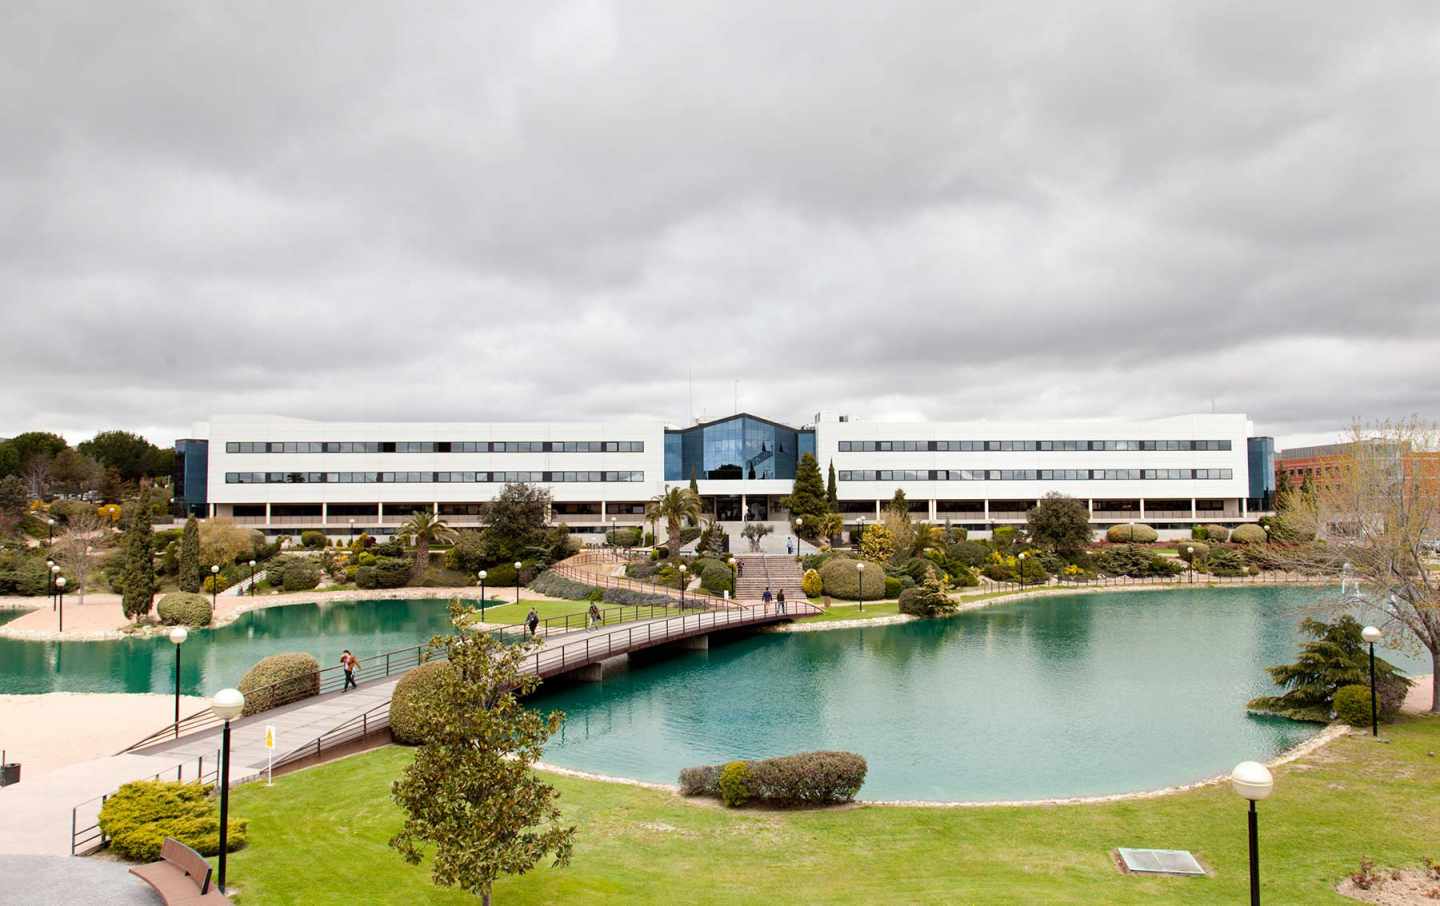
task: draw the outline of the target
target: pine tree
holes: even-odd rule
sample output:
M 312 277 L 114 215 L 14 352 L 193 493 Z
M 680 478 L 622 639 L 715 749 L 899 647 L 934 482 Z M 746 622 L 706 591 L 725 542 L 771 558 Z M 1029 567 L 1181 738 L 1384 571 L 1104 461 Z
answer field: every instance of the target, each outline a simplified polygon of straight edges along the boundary
M 149 520 L 149 495 L 144 493 L 130 515 L 130 521 L 125 533 L 122 584 L 122 612 L 133 621 L 149 614 L 158 585 L 155 571 L 153 535 Z
M 178 584 L 181 591 L 196 593 L 200 592 L 202 580 L 200 557 L 200 539 L 198 522 L 192 514 L 187 520 L 182 535 L 179 554 Z
M 804 519 L 798 531 L 801 535 L 808 538 L 812 536 L 820 518 L 827 514 L 830 510 L 826 497 L 825 485 L 813 454 L 804 453 L 798 461 L 792 494 L 786 499 L 786 506 L 791 512 L 793 518 L 800 517 Z
M 826 492 L 826 497 L 828 506 L 831 512 L 838 512 L 838 494 L 836 472 L 832 459 L 829 464 Z

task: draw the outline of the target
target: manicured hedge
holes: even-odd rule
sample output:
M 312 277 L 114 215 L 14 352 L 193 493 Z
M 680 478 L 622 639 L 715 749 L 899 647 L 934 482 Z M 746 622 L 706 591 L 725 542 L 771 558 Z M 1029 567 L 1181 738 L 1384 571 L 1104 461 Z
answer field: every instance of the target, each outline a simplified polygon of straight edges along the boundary
M 396 685 L 390 705 L 389 717 L 392 736 L 396 742 L 408 745 L 421 745 L 426 742 L 417 712 L 420 700 L 436 688 L 440 680 L 450 668 L 449 662 L 433 661 L 421 665 L 405 673 Z
M 1205 540 L 1217 543 L 1223 543 L 1229 538 L 1231 530 L 1224 526 L 1216 524 L 1206 524 L 1200 527 L 1205 532 Z
M 562 576 L 550 570 L 545 570 L 531 584 L 530 588 L 535 592 L 550 597 L 556 597 L 571 600 L 586 600 L 594 587 Z M 488 577 L 487 579 L 487 594 L 488 592 Z
M 900 593 L 898 601 L 898 612 L 924 617 L 932 617 L 953 611 L 957 605 L 935 585 L 928 584 L 909 588 Z
M 734 579 L 733 574 L 729 567 L 720 561 L 711 560 L 706 564 L 701 573 L 701 587 L 705 590 L 717 595 L 727 591 L 734 593 Z
M 1251 567 L 1240 553 L 1233 549 L 1217 548 L 1210 553 L 1206 560 L 1205 568 L 1212 575 L 1219 577 L 1234 577 L 1251 574 L 1252 570 L 1258 574 L 1258 567 Z
M 1142 523 L 1132 523 L 1130 524 L 1112 526 L 1106 533 L 1106 540 L 1112 543 L 1148 543 L 1155 542 L 1158 538 L 1158 534 L 1154 528 Z
M 207 856 L 219 854 L 219 821 L 217 800 L 209 795 L 212 785 L 149 780 L 127 783 L 107 798 L 99 813 L 99 824 L 102 831 L 110 840 L 110 850 L 123 858 L 138 862 L 152 862 L 158 860 L 165 837 L 172 837 Z M 229 819 L 227 845 L 230 852 L 245 846 L 248 821 L 231 815 Z
M 244 675 L 237 686 L 245 696 L 244 716 L 250 715 L 319 694 L 318 661 L 309 653 L 294 652 L 271 655 L 261 660 Z
M 326 547 L 328 544 L 327 536 L 323 532 L 315 530 L 307 530 L 302 532 L 300 538 L 302 546 L 307 549 L 317 550 Z
M 884 597 L 888 599 L 893 598 L 897 598 L 906 588 L 899 577 L 886 576 L 884 580 Z
M 859 573 L 856 560 L 836 557 L 825 562 L 819 570 L 824 593 L 833 597 L 848 600 L 859 600 L 861 591 Z M 885 594 L 885 572 L 882 564 L 870 561 L 865 563 L 863 578 L 865 600 L 880 600 Z
M 309 558 L 298 558 L 288 563 L 284 571 L 282 585 L 285 592 L 296 592 L 310 590 L 318 587 L 322 574 L 319 563 Z
M 1205 560 L 1210 552 L 1210 546 L 1206 542 L 1195 540 L 1178 543 L 1178 552 L 1180 559 L 1190 562 Z
M 1353 684 L 1344 686 L 1336 691 L 1333 702 L 1336 718 L 1352 726 L 1362 727 L 1369 726 L 1371 722 L 1371 710 L 1370 689 L 1367 685 Z
M 1237 544 L 1264 544 L 1267 539 L 1267 534 L 1263 528 L 1255 524 L 1242 524 L 1230 532 L 1230 542 Z
M 405 586 L 409 580 L 413 567 L 411 561 L 400 558 L 379 556 L 372 565 L 361 565 L 356 572 L 355 581 L 357 586 L 363 589 L 396 588 Z
M 775 805 L 802 806 L 823 805 L 851 801 L 862 787 L 868 767 L 863 757 L 849 752 L 819 751 L 756 761 L 738 762 L 745 765 L 744 780 L 746 798 Z M 734 778 L 739 772 L 731 767 L 737 762 L 682 769 L 679 779 L 682 793 L 688 796 L 722 796 L 722 778 L 728 769 Z
M 802 588 L 808 596 L 813 597 L 820 596 L 823 592 L 823 582 L 818 571 L 814 569 L 807 569 L 802 576 Z
M 213 616 L 210 598 L 197 593 L 175 592 L 163 596 L 159 601 L 156 608 L 157 615 L 161 623 L 167 625 L 182 625 L 194 627 L 209 626 Z

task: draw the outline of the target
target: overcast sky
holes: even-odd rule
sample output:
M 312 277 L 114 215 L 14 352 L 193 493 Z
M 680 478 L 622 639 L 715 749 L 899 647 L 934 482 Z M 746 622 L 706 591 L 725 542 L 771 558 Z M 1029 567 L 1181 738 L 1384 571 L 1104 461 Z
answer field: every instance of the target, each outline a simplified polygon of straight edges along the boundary
M 692 414 L 714 418 L 739 408 L 797 423 L 821 409 L 939 419 L 1140 416 L 1243 410 L 1284 445 L 1326 438 L 1358 416 L 1440 415 L 1440 2 L 1269 2 L 753 2 L 299 3 L 8 1 L 0 9 L 0 436 L 47 428 L 76 441 L 110 426 L 138 431 L 165 445 L 212 412 L 265 412 L 325 419 L 528 420 L 652 416 L 682 423 Z

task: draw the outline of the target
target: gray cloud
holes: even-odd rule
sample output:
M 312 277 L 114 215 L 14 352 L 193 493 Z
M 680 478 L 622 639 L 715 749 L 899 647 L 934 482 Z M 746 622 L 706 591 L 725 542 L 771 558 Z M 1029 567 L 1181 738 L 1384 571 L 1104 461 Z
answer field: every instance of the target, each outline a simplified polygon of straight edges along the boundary
M 696 414 L 727 414 L 739 379 L 741 407 L 800 421 L 822 406 L 864 415 L 896 410 L 936 418 L 1151 415 L 1216 408 L 1251 412 L 1261 432 L 1304 438 L 1342 428 L 1354 415 L 1439 414 L 1436 239 L 1440 224 L 1436 93 L 1440 8 L 1426 1 L 1317 11 L 1312 3 L 891 3 L 630 3 L 579 0 L 521 5 L 10 3 L 0 15 L 0 343 L 0 435 L 41 427 L 80 436 L 116 425 L 166 442 L 212 411 L 266 411 L 323 418 L 527 418 L 640 415 L 685 419 L 693 376 Z

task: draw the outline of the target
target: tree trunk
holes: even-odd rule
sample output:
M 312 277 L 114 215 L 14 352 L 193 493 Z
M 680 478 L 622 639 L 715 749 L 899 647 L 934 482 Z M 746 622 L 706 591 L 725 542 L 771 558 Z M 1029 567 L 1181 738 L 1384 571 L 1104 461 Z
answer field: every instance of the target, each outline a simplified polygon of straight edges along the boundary
M 680 524 L 678 519 L 667 520 L 667 539 L 668 557 L 674 559 L 679 557 L 680 537 Z
M 1431 679 L 1432 697 L 1430 712 L 1434 714 L 1440 714 L 1440 648 L 1432 652 L 1432 675 Z
M 417 537 L 416 546 L 414 574 L 417 578 L 421 576 L 429 562 L 429 545 L 428 540 L 423 540 Z
M 482 906 L 491 906 L 491 894 L 489 890 L 482 893 Z

